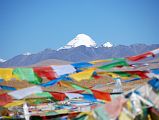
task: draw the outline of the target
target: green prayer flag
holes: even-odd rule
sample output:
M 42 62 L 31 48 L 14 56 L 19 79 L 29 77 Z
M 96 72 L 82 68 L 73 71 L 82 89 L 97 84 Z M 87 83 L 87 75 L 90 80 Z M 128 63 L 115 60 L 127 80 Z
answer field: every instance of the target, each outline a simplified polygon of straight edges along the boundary
M 35 99 L 34 104 L 40 104 L 44 101 L 40 99 Z
M 121 60 L 119 61 L 105 65 L 98 67 L 99 69 L 108 70 L 114 67 L 119 66 L 128 66 L 129 65 L 125 60 Z
M 137 75 L 133 75 L 126 72 L 121 71 L 117 71 L 115 72 L 111 72 L 117 74 L 122 77 L 140 77 Z
M 117 74 L 122 77 L 131 77 L 132 75 L 128 73 L 120 71 L 115 71 L 117 72 L 112 72 L 116 74 Z
M 20 78 L 21 80 L 25 80 L 31 83 L 36 84 L 40 84 L 42 82 L 42 78 L 39 78 L 34 72 L 32 68 L 16 68 L 13 70 L 13 74 L 14 74 Z
M 112 58 L 112 60 L 113 60 L 116 61 L 114 60 L 119 61 L 124 61 L 126 59 L 124 58 Z
M 52 98 L 52 95 L 48 92 L 43 92 L 41 93 L 36 93 L 36 95 L 41 97 Z
M 67 84 L 78 90 L 83 90 L 89 93 L 90 94 L 92 94 L 92 92 L 89 88 L 83 87 L 71 82 L 67 82 Z
M 72 84 L 71 86 L 78 90 L 84 90 L 91 94 L 92 94 L 91 90 L 87 88 L 79 86 L 80 85 Z

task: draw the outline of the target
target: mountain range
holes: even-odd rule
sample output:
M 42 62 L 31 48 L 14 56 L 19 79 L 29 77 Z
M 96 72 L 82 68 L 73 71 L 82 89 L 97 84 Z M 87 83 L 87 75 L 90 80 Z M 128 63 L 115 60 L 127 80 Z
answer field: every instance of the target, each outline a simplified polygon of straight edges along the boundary
M 8 67 L 29 66 L 45 60 L 52 59 L 68 61 L 74 62 L 89 61 L 99 59 L 105 59 L 115 57 L 123 57 L 135 55 L 143 53 L 154 49 L 159 48 L 159 44 L 153 44 L 149 45 L 143 44 L 135 44 L 127 46 L 125 45 L 120 45 L 114 46 L 109 42 L 107 42 L 99 46 L 97 46 L 96 42 L 90 37 L 88 35 L 82 34 L 78 34 L 74 39 L 69 42 L 64 46 L 59 48 L 60 49 L 54 50 L 50 49 L 46 49 L 38 53 L 34 54 L 29 53 L 18 55 L 6 61 L 0 62 L 0 67 Z

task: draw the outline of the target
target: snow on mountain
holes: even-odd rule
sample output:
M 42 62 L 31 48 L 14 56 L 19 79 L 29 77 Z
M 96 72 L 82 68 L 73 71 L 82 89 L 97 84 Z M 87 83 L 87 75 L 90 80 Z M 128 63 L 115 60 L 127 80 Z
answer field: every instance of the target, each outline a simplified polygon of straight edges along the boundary
M 0 62 L 2 63 L 6 61 L 6 60 L 0 58 Z
M 103 47 L 96 47 L 98 48 L 92 47 L 80 46 L 73 49 L 69 49 L 69 50 L 66 49 L 59 51 L 48 49 L 43 50 L 45 51 L 40 52 L 27 56 L 22 55 L 18 55 L 6 61 L 7 62 L 0 63 L 0 67 L 10 67 L 23 66 L 27 66 L 38 63 L 38 62 L 50 59 L 55 59 L 67 61 L 76 62 L 90 61 L 100 59 L 114 58 L 118 58 L 127 56 L 131 56 L 143 53 L 149 51 L 159 48 L 159 44 L 145 45 L 147 44 L 135 44 L 137 45 L 132 45 L 128 46 L 124 45 L 118 45 L 108 48 L 110 49 L 106 49 Z M 158 56 L 155 57 L 159 57 L 159 54 Z
M 57 50 L 64 49 L 68 49 L 77 47 L 83 45 L 86 47 L 96 47 L 96 42 L 89 36 L 85 34 L 78 34 L 74 39 L 69 42 L 63 47 L 62 47 Z
M 27 53 L 23 53 L 23 55 L 31 55 L 31 53 L 29 52 L 25 52 Z
M 111 42 L 107 42 L 102 45 L 104 47 L 109 47 L 107 48 L 113 47 L 113 44 L 109 43 Z

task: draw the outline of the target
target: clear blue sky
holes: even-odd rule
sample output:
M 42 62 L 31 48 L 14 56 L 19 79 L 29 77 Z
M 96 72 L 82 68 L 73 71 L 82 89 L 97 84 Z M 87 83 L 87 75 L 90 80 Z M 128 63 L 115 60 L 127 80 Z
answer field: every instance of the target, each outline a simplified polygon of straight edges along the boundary
M 8 59 L 14 56 L 22 53 L 29 52 L 35 53 L 41 51 L 46 48 L 56 49 L 64 45 L 78 34 L 83 33 L 87 34 L 93 38 L 98 44 L 104 43 L 105 41 L 109 41 L 116 45 L 121 44 L 127 45 L 135 43 L 144 43 L 148 44 L 159 43 L 159 0 L 0 0 L 0 58 Z

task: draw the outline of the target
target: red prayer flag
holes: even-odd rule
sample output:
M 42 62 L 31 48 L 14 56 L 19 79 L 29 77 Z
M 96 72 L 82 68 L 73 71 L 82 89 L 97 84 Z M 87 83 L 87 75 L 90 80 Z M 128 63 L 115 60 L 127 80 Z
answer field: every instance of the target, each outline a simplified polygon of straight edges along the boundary
M 57 100 L 58 100 L 62 101 L 65 100 L 66 96 L 64 93 L 56 92 L 49 92 L 53 97 L 54 98 Z
M 111 98 L 110 93 L 105 92 L 101 91 L 93 90 L 92 88 L 91 92 L 92 91 L 96 99 L 99 99 L 107 101 L 111 101 Z
M 154 56 L 152 57 L 156 56 L 151 52 L 147 52 L 139 55 L 128 57 L 126 58 L 131 61 L 136 61 L 141 60 L 149 56 Z
M 94 79 L 98 79 L 102 78 L 102 76 L 94 75 L 94 77 L 93 75 Z
M 133 75 L 137 75 L 141 77 L 142 79 L 149 78 L 146 74 L 149 72 L 145 71 L 128 71 L 126 72 Z
M 34 67 L 33 69 L 36 74 L 40 77 L 45 77 L 50 80 L 52 80 L 58 77 L 57 76 L 56 74 L 51 67 L 47 66 L 45 67 Z
M 6 93 L 2 94 L 0 96 L 0 106 L 7 105 L 5 104 L 9 103 L 13 101 L 11 96 L 10 96 Z

